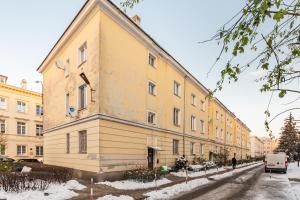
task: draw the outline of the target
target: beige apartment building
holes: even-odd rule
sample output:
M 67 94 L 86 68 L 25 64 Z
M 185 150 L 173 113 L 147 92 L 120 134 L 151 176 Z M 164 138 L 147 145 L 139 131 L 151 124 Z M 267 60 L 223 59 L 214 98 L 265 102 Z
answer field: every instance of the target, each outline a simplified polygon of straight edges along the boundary
M 251 157 L 254 158 L 258 158 L 263 156 L 264 154 L 264 143 L 261 139 L 256 136 L 251 135 L 253 136 L 250 137 L 251 145 Z
M 266 137 L 262 137 L 261 140 L 263 141 L 264 145 L 264 154 L 273 153 L 276 148 L 278 147 L 279 143 L 279 139 L 275 139 Z
M 42 95 L 40 94 L 26 89 L 26 81 L 22 79 L 21 87 L 12 86 L 7 84 L 7 77 L 0 75 L 0 124 L 1 138 L 5 138 L 5 143 L 1 143 L 1 155 L 10 157 L 14 159 L 29 158 L 43 158 L 43 123 L 42 116 L 43 112 L 42 101 Z
M 215 154 L 228 147 L 232 157 L 235 152 L 238 159 L 250 156 L 250 129 L 243 123 L 218 100 L 206 98 L 210 91 L 204 86 L 154 40 L 140 28 L 139 16 L 131 19 L 108 0 L 89 0 L 83 7 L 47 56 L 38 69 L 43 76 L 44 106 L 44 133 L 45 163 L 75 168 L 80 170 L 101 173 L 123 171 L 141 165 L 151 168 L 158 165 L 174 165 L 175 159 L 181 155 L 185 155 L 190 161 L 196 157 L 203 157 L 207 159 L 213 159 Z

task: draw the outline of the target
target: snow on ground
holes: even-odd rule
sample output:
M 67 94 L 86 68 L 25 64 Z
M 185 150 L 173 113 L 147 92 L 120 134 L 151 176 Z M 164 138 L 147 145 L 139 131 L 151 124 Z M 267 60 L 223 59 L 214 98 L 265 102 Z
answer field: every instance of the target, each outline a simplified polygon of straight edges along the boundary
M 124 195 L 119 196 L 119 197 L 111 195 L 106 195 L 106 196 L 98 198 L 97 200 L 134 200 L 132 197 Z
M 165 178 L 164 178 L 156 181 L 156 185 L 155 183 L 155 181 L 145 183 L 141 182 L 139 182 L 132 180 L 127 180 L 110 182 L 108 181 L 95 183 L 97 184 L 101 184 L 110 186 L 116 188 L 116 189 L 127 190 L 143 189 L 156 187 L 157 186 L 155 185 L 160 186 L 171 182 L 171 181 Z
M 297 162 L 293 162 L 295 163 L 289 163 L 288 165 L 288 169 L 287 174 L 288 178 L 300 179 L 300 166 L 299 168 Z
M 188 171 L 188 177 L 196 177 L 203 176 L 205 175 L 205 171 L 201 171 L 197 172 Z M 213 173 L 220 172 L 226 170 L 226 169 L 222 167 L 220 168 L 215 168 L 207 170 L 206 169 L 206 174 L 208 175 Z M 184 171 L 181 171 L 177 172 L 172 172 L 171 174 L 175 176 L 182 177 L 186 177 L 186 172 Z
M 42 200 L 40 199 L 47 200 L 62 200 L 69 199 L 73 197 L 78 196 L 78 194 L 71 190 L 81 190 L 87 188 L 83 185 L 82 185 L 75 180 L 71 180 L 63 184 L 50 184 L 48 188 L 44 191 L 26 191 L 18 193 L 4 192 L 6 191 L 0 190 L 0 199 L 15 200 Z M 43 195 L 47 192 L 48 196 Z
M 209 180 L 205 178 L 199 178 L 201 179 L 197 179 L 189 181 L 186 184 L 185 182 L 168 187 L 162 189 L 157 191 L 152 191 L 145 194 L 143 195 L 147 196 L 147 200 L 154 200 L 163 199 L 167 199 L 179 194 L 180 193 L 190 191 L 202 185 L 209 183 Z

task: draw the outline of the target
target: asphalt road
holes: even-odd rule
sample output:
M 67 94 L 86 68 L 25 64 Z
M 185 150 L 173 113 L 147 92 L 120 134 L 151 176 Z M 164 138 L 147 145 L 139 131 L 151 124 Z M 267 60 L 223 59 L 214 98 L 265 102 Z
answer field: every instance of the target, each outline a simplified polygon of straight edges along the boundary
M 289 192 L 290 184 L 286 174 L 275 173 L 264 173 L 264 166 L 259 166 L 240 173 L 236 173 L 231 177 L 216 181 L 217 180 L 211 180 L 211 183 L 205 186 L 199 188 L 176 199 L 185 200 L 263 200 L 267 199 L 274 200 L 295 200 L 294 196 Z

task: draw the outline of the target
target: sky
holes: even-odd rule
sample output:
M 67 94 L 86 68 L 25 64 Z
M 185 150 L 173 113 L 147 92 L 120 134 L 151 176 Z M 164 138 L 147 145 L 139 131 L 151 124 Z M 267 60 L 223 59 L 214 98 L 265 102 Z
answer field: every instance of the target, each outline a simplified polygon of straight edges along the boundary
M 219 52 L 219 47 L 214 43 L 199 44 L 199 42 L 210 38 L 218 29 L 224 23 L 240 10 L 245 2 L 238 0 L 225 1 L 215 0 L 206 1 L 192 0 L 144 0 L 132 9 L 127 9 L 126 13 L 131 17 L 137 14 L 142 18 L 141 27 L 148 33 L 189 71 L 208 88 L 214 89 L 220 77 L 221 64 L 210 70 Z M 84 3 L 84 0 L 25 0 L 11 0 L 9 1 L 0 1 L 0 74 L 8 76 L 8 84 L 19 86 L 21 79 L 25 78 L 28 82 L 28 89 L 41 92 L 41 85 L 34 82 L 42 80 L 42 76 L 36 71 L 38 67 Z M 249 70 L 242 74 L 238 82 L 226 85 L 224 89 L 215 95 L 251 129 L 253 135 L 262 136 L 267 136 L 264 125 L 265 116 L 264 112 L 268 105 L 271 94 L 259 92 L 260 84 L 254 81 L 259 77 L 260 72 Z M 294 100 L 296 96 L 288 95 L 283 99 L 279 99 L 275 93 L 269 107 L 273 116 L 285 109 L 299 105 L 300 101 L 287 105 L 283 105 Z M 277 118 L 270 124 L 274 135 L 278 136 L 284 120 L 288 113 Z M 296 118 L 300 119 L 300 112 L 293 112 Z M 113 0 L 117 5 L 122 0 Z

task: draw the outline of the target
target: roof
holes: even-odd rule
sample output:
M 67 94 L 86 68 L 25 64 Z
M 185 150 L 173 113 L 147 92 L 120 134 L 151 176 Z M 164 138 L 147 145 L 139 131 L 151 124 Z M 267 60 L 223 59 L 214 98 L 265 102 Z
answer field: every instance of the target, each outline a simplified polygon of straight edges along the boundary
M 0 83 L 0 88 L 4 88 L 6 89 L 15 91 L 24 93 L 25 94 L 31 95 L 33 96 L 42 97 L 42 94 L 37 92 L 25 89 L 11 85 Z

